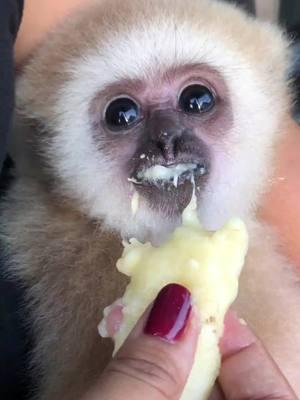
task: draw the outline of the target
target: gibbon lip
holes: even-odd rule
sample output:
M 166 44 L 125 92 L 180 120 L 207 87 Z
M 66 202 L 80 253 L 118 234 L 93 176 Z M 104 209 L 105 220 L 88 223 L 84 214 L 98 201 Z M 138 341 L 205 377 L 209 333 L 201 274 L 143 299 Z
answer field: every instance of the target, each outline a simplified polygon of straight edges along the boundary
M 194 179 L 200 178 L 208 173 L 208 167 L 205 162 L 193 161 L 185 161 L 183 162 L 178 162 L 169 164 L 165 164 L 157 163 L 149 166 L 145 166 L 137 171 L 128 180 L 137 185 L 154 185 L 158 186 L 171 185 L 177 188 L 179 185 L 188 180 L 191 181 Z

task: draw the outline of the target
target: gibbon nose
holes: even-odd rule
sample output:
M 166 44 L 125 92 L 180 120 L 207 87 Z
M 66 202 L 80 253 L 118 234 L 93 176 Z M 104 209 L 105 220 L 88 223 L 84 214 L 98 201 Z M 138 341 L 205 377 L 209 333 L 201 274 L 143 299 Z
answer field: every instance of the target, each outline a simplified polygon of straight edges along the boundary
M 157 148 L 161 151 L 162 155 L 167 162 L 170 162 L 175 161 L 180 151 L 180 141 L 182 137 L 183 133 L 182 130 L 176 129 L 171 129 L 167 130 L 165 129 L 160 132 L 157 136 L 156 140 L 155 140 Z
M 182 124 L 175 115 L 171 112 L 168 113 L 164 112 L 157 112 L 152 117 L 149 122 L 148 129 L 149 135 L 148 137 L 152 143 L 152 147 L 155 147 L 157 151 L 165 160 L 168 163 L 175 161 L 181 150 L 180 149 L 182 142 L 184 139 L 186 129 L 182 125 Z

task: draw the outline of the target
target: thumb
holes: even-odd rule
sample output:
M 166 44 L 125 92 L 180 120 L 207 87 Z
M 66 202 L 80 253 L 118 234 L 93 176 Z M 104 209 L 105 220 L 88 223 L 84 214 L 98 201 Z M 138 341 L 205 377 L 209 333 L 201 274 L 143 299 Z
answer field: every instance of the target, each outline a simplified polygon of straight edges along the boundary
M 146 311 L 114 358 L 103 373 L 91 400 L 103 399 L 108 400 L 120 400 L 126 398 L 133 400 L 163 400 L 168 399 L 172 400 L 179 399 L 186 382 L 193 363 L 199 332 L 198 320 L 191 307 L 191 296 L 187 289 L 177 284 L 170 284 L 163 288 L 158 295 L 150 311 Z

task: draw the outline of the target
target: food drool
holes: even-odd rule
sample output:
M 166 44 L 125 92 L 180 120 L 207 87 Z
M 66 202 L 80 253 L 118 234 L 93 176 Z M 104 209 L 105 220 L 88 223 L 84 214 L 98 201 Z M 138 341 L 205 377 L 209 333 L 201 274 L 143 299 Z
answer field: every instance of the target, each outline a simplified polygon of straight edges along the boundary
M 170 183 L 177 187 L 179 182 L 189 179 L 191 180 L 193 176 L 201 176 L 206 174 L 207 168 L 202 164 L 195 163 L 189 162 L 191 163 L 182 163 L 170 165 L 163 165 L 157 164 L 150 167 L 142 171 L 139 171 L 135 180 L 133 181 L 136 183 L 150 183 L 155 184 L 166 183 Z

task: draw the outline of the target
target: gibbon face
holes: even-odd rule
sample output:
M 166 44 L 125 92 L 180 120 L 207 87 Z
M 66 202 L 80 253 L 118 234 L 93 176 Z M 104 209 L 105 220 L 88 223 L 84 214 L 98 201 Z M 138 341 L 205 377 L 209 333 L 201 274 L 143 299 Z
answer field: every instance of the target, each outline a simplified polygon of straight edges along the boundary
M 217 228 L 233 215 L 246 218 L 253 213 L 272 167 L 272 150 L 280 131 L 280 123 L 288 109 L 289 101 L 286 83 L 286 43 L 278 29 L 254 20 L 231 6 L 212 0 L 173 0 L 127 1 L 113 0 L 100 2 L 87 12 L 72 18 L 50 37 L 20 75 L 18 83 L 18 106 L 25 119 L 30 119 L 37 128 L 30 139 L 34 144 L 29 152 L 39 156 L 41 173 L 49 178 L 49 189 L 68 199 L 92 219 L 103 221 L 108 227 L 119 231 L 123 236 L 134 235 L 142 240 L 149 237 L 159 237 L 178 224 L 182 210 L 190 200 L 194 180 L 200 217 L 207 228 Z M 138 202 L 137 211 L 132 212 L 132 199 Z

